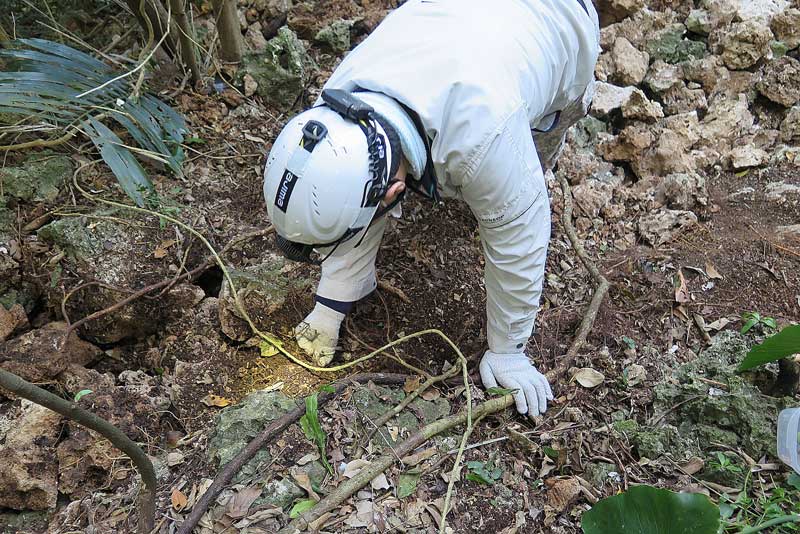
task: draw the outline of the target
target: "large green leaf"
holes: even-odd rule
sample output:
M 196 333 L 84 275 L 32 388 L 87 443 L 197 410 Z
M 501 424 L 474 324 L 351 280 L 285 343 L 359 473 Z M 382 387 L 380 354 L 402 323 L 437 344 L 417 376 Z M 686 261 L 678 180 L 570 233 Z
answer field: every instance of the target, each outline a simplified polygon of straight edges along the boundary
M 584 534 L 717 534 L 720 522 L 719 509 L 706 496 L 699 494 L 676 493 L 648 486 L 633 486 L 625 493 L 601 500 L 588 511 L 583 514 L 581 524 Z
M 778 333 L 768 338 L 760 344 L 753 347 L 738 368 L 741 372 L 800 352 L 800 325 L 792 325 L 784 328 Z
M 4 59 L 10 71 L 0 73 L 0 111 L 25 116 L 27 123 L 40 125 L 43 121 L 61 128 L 79 127 L 90 138 L 116 177 L 124 191 L 141 207 L 144 203 L 144 193 L 152 192 L 153 188 L 144 170 L 129 145 L 139 145 L 136 154 L 165 162 L 175 174 L 180 174 L 184 155 L 180 145 L 187 131 L 184 119 L 168 105 L 152 96 L 144 94 L 137 99 L 130 98 L 132 88 L 130 78 L 116 79 L 118 73 L 96 58 L 65 45 L 41 39 L 19 39 L 0 50 L 0 58 Z M 133 141 L 125 142 L 103 122 L 113 119 L 127 131 Z

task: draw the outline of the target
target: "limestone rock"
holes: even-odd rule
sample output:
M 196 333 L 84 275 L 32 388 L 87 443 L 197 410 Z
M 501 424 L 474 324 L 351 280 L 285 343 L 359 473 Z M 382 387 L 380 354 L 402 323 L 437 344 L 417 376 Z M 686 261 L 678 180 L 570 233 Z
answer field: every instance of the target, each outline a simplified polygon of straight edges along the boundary
M 623 37 L 630 41 L 632 45 L 642 50 L 650 39 L 653 33 L 664 29 L 675 21 L 674 13 L 665 11 L 652 11 L 646 8 L 638 11 L 617 23 L 601 28 L 600 45 L 603 50 L 611 50 L 615 41 L 619 37 Z
M 594 98 L 591 105 L 591 112 L 594 117 L 604 117 L 613 111 L 621 108 L 624 102 L 628 100 L 635 88 L 631 87 L 621 87 L 603 82 L 597 82 L 596 85 Z
M 800 185 L 786 183 L 782 181 L 772 182 L 767 184 L 765 190 L 766 196 L 766 200 L 777 204 L 794 203 L 800 200 Z
M 678 63 L 692 59 L 700 59 L 706 54 L 706 48 L 705 44 L 699 41 L 684 39 L 685 27 L 681 24 L 674 24 L 660 32 L 647 41 L 645 48 L 652 60 L 661 60 L 668 63 Z
M 664 117 L 664 114 L 661 105 L 657 102 L 651 102 L 640 89 L 634 88 L 628 99 L 622 104 L 622 114 L 624 118 L 630 119 L 641 120 L 647 122 L 654 122 L 658 119 Z
M 786 56 L 769 63 L 762 70 L 761 78 L 756 86 L 759 92 L 770 100 L 789 108 L 800 101 L 800 61 L 788 56 Z
M 720 45 L 722 50 L 721 56 L 724 63 L 729 69 L 739 70 L 748 68 L 754 65 L 763 57 L 767 56 L 770 52 L 769 44 L 773 37 L 769 27 L 755 20 L 749 19 L 742 22 L 732 24 L 729 28 L 721 29 Z
M 392 424 L 400 430 L 402 435 L 414 431 L 422 426 L 447 416 L 450 411 L 450 404 L 443 396 L 428 402 L 419 397 L 410 403 L 409 410 L 405 410 L 393 419 Z M 405 398 L 405 394 L 402 389 L 380 386 L 373 388 L 357 388 L 352 396 L 352 401 L 357 409 L 366 417 L 374 420 Z M 394 444 L 401 440 L 401 435 L 388 433 L 384 427 L 372 438 L 371 445 L 378 450 L 385 450 L 388 444 Z
M 214 429 L 208 444 L 207 453 L 211 462 L 220 467 L 225 465 L 239 452 L 270 422 L 283 415 L 297 406 L 297 401 L 289 398 L 279 392 L 255 391 L 243 399 L 237 404 L 224 408 L 216 417 L 214 421 Z M 262 449 L 241 469 L 235 480 L 241 480 L 254 474 L 259 466 L 270 459 L 269 451 Z
M 46 408 L 22 399 L 19 405 L 0 417 L 0 456 L 3 460 L 0 464 L 0 507 L 22 510 L 45 510 L 55 508 L 58 494 L 57 479 L 57 467 L 54 451 L 55 445 L 61 432 L 61 416 Z
M 637 85 L 642 82 L 647 72 L 649 61 L 649 55 L 645 52 L 638 51 L 625 37 L 618 37 L 615 42 L 610 54 L 614 65 L 614 71 L 611 77 L 612 81 L 624 85 Z
M 718 56 L 712 55 L 701 59 L 689 60 L 681 63 L 683 78 L 687 81 L 699 83 L 708 92 L 713 91 L 719 82 L 728 78 L 728 69 L 722 64 L 722 60 Z
M 688 16 L 685 22 L 685 25 L 688 31 L 702 35 L 708 35 L 713 29 L 712 16 L 707 10 L 701 9 L 693 9 Z
M 601 26 L 605 26 L 622 20 L 638 12 L 646 6 L 644 0 L 598 0 L 596 4 L 598 14 Z
M 291 272 L 291 266 L 283 256 L 274 253 L 266 256 L 261 265 L 248 267 L 243 270 L 232 270 L 230 274 L 237 289 L 238 296 L 256 324 L 264 326 L 269 330 L 273 321 L 272 316 L 287 303 L 287 298 L 293 294 L 303 294 L 312 282 Z M 231 339 L 242 341 L 249 339 L 253 334 L 248 324 L 237 309 L 227 281 L 225 281 L 219 296 L 219 318 L 222 330 Z
M 732 139 L 740 137 L 750 131 L 754 123 L 754 118 L 750 111 L 746 96 L 742 93 L 733 98 L 716 98 L 709 105 L 708 112 L 700 126 L 700 137 L 712 145 L 719 144 L 721 139 Z
M 29 157 L 20 166 L 0 168 L 0 182 L 3 188 L 3 195 L 24 202 L 51 202 L 55 200 L 62 185 L 72 177 L 73 167 L 71 160 L 65 156 L 45 152 L 35 154 Z
M 51 380 L 67 368 L 70 363 L 85 365 L 91 362 L 101 354 L 100 349 L 93 345 L 80 339 L 73 331 L 69 338 L 64 344 L 65 323 L 51 323 L 11 340 L 0 346 L 0 366 L 30 382 L 43 382 Z
M 792 225 L 788 225 L 780 226 L 776 227 L 775 232 L 778 237 L 783 241 L 788 242 L 800 242 L 800 224 L 796 224 Z
M 15 304 L 9 311 L 0 303 L 0 342 L 4 341 L 10 337 L 15 331 L 18 331 L 28 326 L 28 319 L 24 309 L 20 304 Z
M 590 178 L 584 182 L 573 187 L 572 192 L 576 203 L 584 214 L 592 218 L 598 217 L 602 209 L 611 202 L 613 195 L 613 187 L 609 184 Z
M 665 422 L 676 425 L 682 435 L 692 436 L 699 450 L 712 448 L 714 442 L 736 448 L 740 447 L 751 457 L 760 457 L 765 454 L 776 455 L 775 427 L 777 415 L 789 399 L 779 399 L 765 395 L 743 375 L 737 372 L 737 368 L 747 353 L 749 348 L 743 337 L 733 331 L 724 331 L 715 337 L 711 346 L 689 362 L 680 366 L 670 375 L 670 379 L 655 386 L 654 413 L 666 413 Z M 716 394 L 709 394 L 709 379 L 726 384 L 727 389 Z M 671 410 L 679 401 L 696 397 L 696 401 L 683 403 L 676 410 Z
M 800 144 L 800 105 L 796 105 L 790 109 L 780 126 L 781 138 L 785 143 L 789 143 Z
M 706 206 L 708 202 L 708 197 L 705 180 L 702 176 L 696 173 L 673 173 L 666 176 L 656 189 L 656 200 L 659 204 L 664 205 L 672 209 L 683 210 L 689 210 L 698 205 Z
M 601 136 L 601 140 L 597 149 L 599 154 L 605 159 L 609 161 L 631 161 L 637 158 L 641 157 L 642 153 L 650 147 L 655 140 L 653 134 L 646 125 L 640 123 L 631 125 L 622 130 L 617 136 Z
M 666 114 L 671 115 L 694 111 L 698 111 L 702 112 L 706 111 L 708 106 L 705 92 L 701 88 L 694 89 L 690 89 L 682 82 L 679 83 L 662 94 L 662 103 Z
M 800 46 L 800 9 L 796 8 L 791 8 L 777 14 L 773 19 L 770 26 L 776 38 L 785 44 L 788 50 L 792 50 Z
M 662 60 L 657 60 L 650 65 L 649 70 L 644 79 L 644 83 L 649 89 L 655 93 L 662 93 L 682 83 L 681 78 L 683 74 L 680 66 L 667 63 Z
M 790 6 L 790 0 L 739 0 L 737 8 L 737 17 L 741 20 L 755 20 L 762 23 L 769 24 L 773 17 L 787 10 Z
M 303 44 L 294 32 L 286 27 L 282 27 L 278 32 L 277 36 L 268 41 L 264 50 L 258 53 L 246 54 L 243 59 L 242 75 L 249 74 L 257 83 L 257 92 L 266 102 L 287 109 L 295 103 L 302 93 L 304 84 L 313 68 L 313 60 L 309 57 Z
M 697 217 L 692 211 L 660 209 L 661 210 L 643 215 L 640 219 L 638 225 L 638 229 L 641 236 L 653 246 L 659 246 L 671 240 L 684 230 L 697 222 Z
M 249 26 L 244 37 L 244 42 L 248 50 L 255 52 L 260 52 L 267 48 L 267 41 L 264 36 L 261 23 L 259 22 L 255 22 Z
M 336 53 L 344 53 L 351 49 L 351 29 L 353 25 L 353 20 L 347 20 L 339 19 L 320 29 L 315 35 L 314 40 Z
M 725 155 L 724 160 L 727 168 L 736 171 L 748 168 L 761 166 L 767 162 L 769 158 L 769 154 L 763 149 L 748 144 L 734 147 Z

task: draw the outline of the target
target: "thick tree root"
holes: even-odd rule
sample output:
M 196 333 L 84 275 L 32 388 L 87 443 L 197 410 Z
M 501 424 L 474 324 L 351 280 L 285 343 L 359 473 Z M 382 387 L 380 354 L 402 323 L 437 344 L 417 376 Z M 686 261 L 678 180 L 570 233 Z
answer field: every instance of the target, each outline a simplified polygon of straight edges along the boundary
M 436 435 L 467 422 L 468 416 L 467 412 L 462 413 L 444 418 L 425 426 L 387 453 L 375 460 L 352 478 L 342 483 L 332 492 L 322 499 L 311 509 L 294 520 L 281 530 L 277 534 L 296 534 L 308 528 L 310 524 L 338 506 L 388 468 L 399 458 L 403 457 Z M 507 395 L 490 399 L 472 409 L 472 419 L 478 419 L 487 415 L 501 411 L 513 405 L 514 401 L 513 396 Z
M 210 505 L 241 469 L 256 453 L 272 441 L 284 430 L 299 420 L 306 412 L 305 404 L 301 404 L 283 416 L 273 421 L 230 461 L 223 468 L 216 476 L 210 486 L 193 507 L 191 514 L 182 522 L 176 534 L 190 534 Z M 341 379 L 333 384 L 334 392 L 330 393 L 326 392 L 319 395 L 318 406 L 320 407 L 348 386 L 355 383 L 362 384 L 371 381 L 378 384 L 403 384 L 408 377 L 401 374 L 371 373 L 364 373 Z

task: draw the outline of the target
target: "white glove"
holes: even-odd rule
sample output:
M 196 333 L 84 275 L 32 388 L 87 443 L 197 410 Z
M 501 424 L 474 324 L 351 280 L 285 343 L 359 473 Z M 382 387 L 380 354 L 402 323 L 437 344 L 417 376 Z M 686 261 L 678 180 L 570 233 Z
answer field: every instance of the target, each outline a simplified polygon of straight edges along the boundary
M 481 361 L 479 368 L 482 381 L 485 388 L 497 387 L 499 383 L 503 388 L 519 390 L 514 395 L 517 411 L 521 414 L 526 414 L 536 417 L 547 410 L 547 400 L 554 400 L 553 394 L 547 378 L 534 367 L 527 355 L 523 353 L 513 354 L 497 354 L 491 351 L 486 351 Z
M 312 311 L 308 314 L 304 320 L 295 327 L 294 334 L 296 340 L 301 349 L 309 355 L 317 366 L 325 367 L 332 361 L 337 347 L 340 327 L 345 315 L 322 304 L 317 303 Z

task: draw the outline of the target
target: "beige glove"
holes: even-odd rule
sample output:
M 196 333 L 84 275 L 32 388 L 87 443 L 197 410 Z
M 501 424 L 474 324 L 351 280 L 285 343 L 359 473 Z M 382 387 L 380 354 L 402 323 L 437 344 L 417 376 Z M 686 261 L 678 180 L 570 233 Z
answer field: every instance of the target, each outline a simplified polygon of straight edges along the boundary
M 294 328 L 294 335 L 298 344 L 312 359 L 316 365 L 322 367 L 326 366 L 332 361 L 337 347 L 340 327 L 345 315 L 317 302 L 314 308 L 303 321 Z

